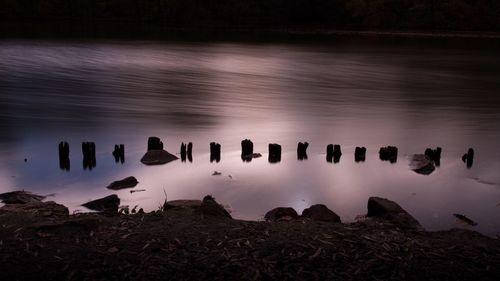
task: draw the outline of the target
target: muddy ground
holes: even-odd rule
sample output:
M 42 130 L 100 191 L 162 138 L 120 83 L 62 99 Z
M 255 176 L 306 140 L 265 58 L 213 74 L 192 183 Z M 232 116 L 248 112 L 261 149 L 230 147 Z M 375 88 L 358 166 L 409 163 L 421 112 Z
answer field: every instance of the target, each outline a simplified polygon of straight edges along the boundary
M 484 236 L 474 231 L 454 229 L 449 231 L 427 232 L 421 229 L 402 227 L 390 220 L 375 217 L 349 224 L 316 221 L 301 218 L 270 222 L 259 222 L 235 220 L 219 214 L 201 211 L 191 207 L 174 207 L 164 211 L 129 215 L 121 214 L 94 213 L 67 215 L 59 205 L 50 203 L 38 203 L 33 206 L 17 204 L 0 207 L 0 280 L 500 280 L 500 240 Z

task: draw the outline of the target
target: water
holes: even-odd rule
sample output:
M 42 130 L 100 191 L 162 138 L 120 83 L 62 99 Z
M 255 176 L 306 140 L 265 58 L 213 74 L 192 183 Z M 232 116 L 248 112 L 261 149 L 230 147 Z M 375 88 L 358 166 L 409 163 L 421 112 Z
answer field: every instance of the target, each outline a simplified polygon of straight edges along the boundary
M 66 205 L 73 211 L 84 210 L 79 204 L 116 192 L 124 205 L 138 205 L 146 210 L 155 210 L 166 199 L 199 199 L 208 193 L 230 208 L 234 217 L 244 219 L 261 219 L 267 210 L 279 206 L 291 206 L 300 212 L 311 204 L 324 203 L 340 215 L 343 221 L 353 221 L 356 216 L 365 213 L 368 196 L 382 196 L 396 201 L 412 214 L 430 231 L 465 226 L 456 222 L 453 213 L 463 213 L 479 223 L 474 229 L 489 235 L 500 235 L 500 150 L 497 145 L 500 135 L 500 52 L 493 48 L 450 44 L 396 44 L 373 42 L 336 42 L 307 44 L 287 43 L 196 43 L 137 41 L 63 41 L 3 40 L 0 44 L 0 192 L 23 189 L 42 194 L 55 194 L 51 199 Z M 147 136 L 160 136 L 170 152 L 178 154 L 181 142 L 194 142 L 193 163 L 177 161 L 161 166 L 147 167 L 138 162 L 146 149 Z M 444 147 L 441 166 L 429 177 L 417 174 L 408 167 L 408 156 L 436 146 Z M 97 146 L 97 167 L 91 171 L 82 169 L 81 141 L 95 141 Z M 112 191 L 105 188 L 110 182 L 132 175 L 140 181 L 136 188 L 147 190 L 131 194 L 128 190 Z M 240 140 L 250 137 L 263 157 L 244 164 L 240 158 Z M 62 139 L 70 143 L 71 171 L 59 170 L 57 145 Z M 378 148 L 395 144 L 400 150 L 397 164 L 378 160 Z M 330 143 L 342 144 L 343 155 L 338 165 L 325 162 L 326 145 Z M 267 160 L 267 143 L 279 143 L 284 147 L 281 163 L 270 164 Z M 209 163 L 209 144 L 213 140 L 222 144 L 222 159 L 220 163 Z M 114 144 L 125 143 L 126 159 L 125 164 L 116 164 L 111 154 Z M 297 161 L 296 148 L 298 141 L 309 141 L 308 161 Z M 476 149 L 475 164 L 469 170 L 460 158 L 470 146 Z M 367 146 L 367 162 L 355 163 L 353 154 L 355 146 Z M 222 172 L 221 176 L 211 176 L 214 171 Z

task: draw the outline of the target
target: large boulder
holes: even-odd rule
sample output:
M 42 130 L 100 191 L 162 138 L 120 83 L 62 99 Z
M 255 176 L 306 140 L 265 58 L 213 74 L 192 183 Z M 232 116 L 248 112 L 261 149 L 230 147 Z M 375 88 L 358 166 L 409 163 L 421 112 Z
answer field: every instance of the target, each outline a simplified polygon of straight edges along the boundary
M 165 164 L 178 159 L 178 157 L 170 153 L 165 150 L 150 150 L 142 157 L 140 161 L 144 164 L 147 165 L 156 165 Z
M 430 175 L 435 169 L 435 163 L 429 157 L 429 156 L 421 154 L 414 154 L 410 159 L 410 163 L 409 165 L 412 170 L 419 174 L 426 175 Z
M 318 221 L 332 222 L 336 222 L 340 223 L 341 221 L 340 217 L 334 212 L 326 207 L 325 205 L 321 204 L 315 204 L 317 205 L 313 205 L 308 208 L 304 209 L 302 213 L 302 217 L 307 218 Z
M 120 203 L 120 199 L 117 195 L 113 194 L 102 198 L 90 201 L 81 205 L 91 210 L 104 212 L 117 213 L 118 211 L 118 207 Z
M 228 211 L 221 205 L 215 201 L 215 198 L 210 195 L 206 195 L 203 199 L 201 204 L 198 210 L 201 214 L 210 216 L 226 218 L 232 218 Z
M 368 212 L 367 217 L 373 217 L 385 219 L 390 221 L 402 228 L 419 230 L 423 230 L 423 229 L 419 222 L 414 218 L 400 206 L 396 202 L 389 200 L 385 198 L 375 197 L 370 197 L 368 201 Z
M 37 201 L 32 201 L 27 203 L 15 204 L 8 204 L 0 208 L 1 211 L 5 212 L 9 212 L 22 213 L 31 215 L 35 217 L 55 217 L 68 216 L 69 212 L 68 208 L 63 205 L 56 203 L 52 201 L 45 202 Z
M 38 195 L 27 191 L 11 191 L 13 192 L 8 192 L 0 194 L 0 201 L 1 201 L 6 204 L 24 204 L 32 202 L 39 202 L 45 198 L 45 196 Z
M 168 201 L 163 204 L 163 211 L 176 208 L 181 209 L 194 208 L 198 208 L 202 205 L 202 201 L 200 200 L 171 200 L 173 201 Z
M 223 206 L 216 202 L 215 198 L 210 195 L 206 195 L 202 200 L 176 200 L 165 202 L 163 205 L 163 211 L 175 210 L 192 212 L 197 214 L 209 216 L 213 217 L 228 218 L 232 218 L 230 214 Z
M 298 218 L 298 214 L 297 213 L 293 208 L 289 207 L 279 207 L 271 210 L 266 213 L 264 217 L 267 221 L 289 220 Z
M 116 190 L 135 187 L 138 183 L 137 179 L 135 177 L 131 176 L 129 177 L 127 177 L 121 180 L 112 182 L 111 184 L 106 187 L 109 189 Z

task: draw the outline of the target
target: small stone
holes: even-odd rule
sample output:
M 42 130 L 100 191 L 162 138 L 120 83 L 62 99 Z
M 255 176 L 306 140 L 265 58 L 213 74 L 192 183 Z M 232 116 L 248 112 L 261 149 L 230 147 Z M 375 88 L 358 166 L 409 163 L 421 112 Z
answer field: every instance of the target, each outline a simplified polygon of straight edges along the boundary
M 137 179 L 135 177 L 131 176 L 121 180 L 112 182 L 111 184 L 106 187 L 109 189 L 116 190 L 135 187 L 138 183 Z

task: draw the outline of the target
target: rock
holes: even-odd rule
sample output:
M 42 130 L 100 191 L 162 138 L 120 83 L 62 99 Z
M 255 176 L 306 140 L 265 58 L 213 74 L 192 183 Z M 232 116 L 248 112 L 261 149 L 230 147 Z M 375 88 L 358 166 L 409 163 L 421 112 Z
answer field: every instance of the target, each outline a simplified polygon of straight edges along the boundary
M 98 211 L 116 213 L 118 212 L 118 207 L 120 203 L 120 199 L 117 195 L 113 194 L 102 198 L 90 201 L 81 205 L 87 208 L 96 211 Z
M 137 179 L 135 177 L 131 176 L 121 180 L 112 182 L 111 184 L 106 187 L 109 189 L 116 190 L 135 187 L 138 183 Z
M 398 148 L 394 146 L 388 146 L 386 147 L 381 147 L 379 151 L 379 156 L 380 160 L 385 161 L 389 161 L 392 163 L 396 163 L 397 161 L 398 152 Z
M 166 205 L 166 209 L 179 208 L 193 208 L 200 207 L 202 203 L 202 201 L 200 200 L 173 200 L 165 203 L 164 206 Z
M 307 150 L 309 144 L 307 143 L 309 142 L 303 142 L 305 143 L 299 142 L 297 148 L 297 156 L 298 160 L 306 160 L 308 159 Z
M 410 166 L 412 170 L 419 174 L 428 175 L 432 173 L 435 169 L 434 162 L 428 156 L 421 154 L 416 154 L 411 157 L 409 166 Z
M 160 138 L 152 136 L 154 137 L 148 137 L 148 144 L 147 149 L 148 151 L 155 150 L 163 150 L 163 143 L 160 139 Z
M 52 201 L 45 202 L 37 201 L 30 201 L 30 202 L 18 204 L 9 204 L 4 206 L 0 208 L 0 210 L 7 212 L 17 212 L 28 213 L 31 215 L 44 217 L 67 216 L 69 215 L 69 209 L 63 205 L 59 204 Z
M 419 222 L 414 218 L 407 212 L 396 203 L 390 200 L 384 198 L 376 197 L 370 197 L 368 201 L 368 212 L 367 217 L 373 217 L 382 218 L 388 220 L 402 228 L 409 229 L 419 230 L 423 230 L 423 229 Z
M 27 191 L 14 191 L 12 192 L 8 192 L 0 194 L 0 199 L 3 203 L 8 204 L 24 204 L 32 202 L 39 202 L 45 198 L 45 196 L 38 195 Z
M 276 163 L 281 161 L 281 153 L 282 149 L 281 145 L 277 144 L 269 144 L 268 149 L 269 149 L 269 153 L 268 160 L 270 163 Z
M 146 165 L 154 165 L 165 164 L 178 159 L 178 157 L 164 150 L 150 150 L 141 158 L 141 162 Z
M 201 204 L 198 210 L 198 212 L 204 215 L 207 215 L 217 217 L 228 218 L 232 219 L 232 218 L 228 211 L 222 206 L 214 200 L 216 199 L 210 195 L 206 195 L 203 199 Z
M 355 150 L 355 162 L 364 162 L 366 159 L 366 147 L 356 147 Z
M 271 210 L 266 213 L 264 217 L 266 221 L 272 221 L 287 220 L 299 218 L 297 213 L 293 208 L 289 207 L 279 207 Z
M 307 218 L 309 218 L 313 220 L 329 222 L 336 222 L 340 223 L 341 221 L 340 217 L 335 213 L 324 205 L 322 204 L 315 204 L 317 205 L 313 205 L 308 208 L 304 209 L 302 213 L 302 217 Z
M 213 197 L 207 194 L 202 201 L 198 200 L 176 200 L 165 202 L 163 206 L 163 211 L 174 210 L 182 210 L 195 213 L 201 215 L 214 217 L 227 218 L 232 218 L 228 211 L 221 205 L 215 201 Z
M 262 157 L 262 154 L 260 153 L 251 153 L 253 154 L 242 156 L 242 158 L 243 160 L 248 162 L 252 160 L 254 158 L 258 158 Z

